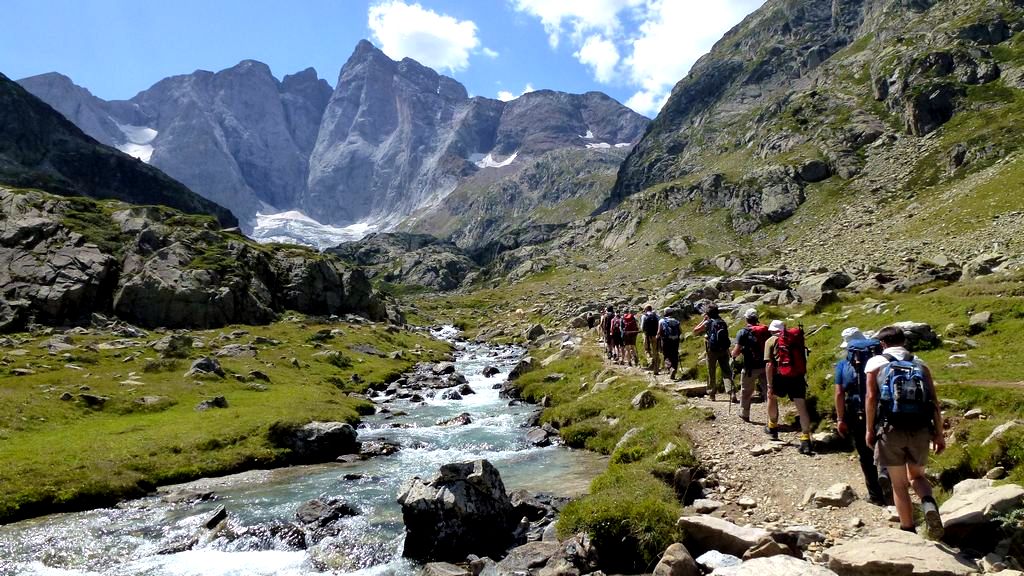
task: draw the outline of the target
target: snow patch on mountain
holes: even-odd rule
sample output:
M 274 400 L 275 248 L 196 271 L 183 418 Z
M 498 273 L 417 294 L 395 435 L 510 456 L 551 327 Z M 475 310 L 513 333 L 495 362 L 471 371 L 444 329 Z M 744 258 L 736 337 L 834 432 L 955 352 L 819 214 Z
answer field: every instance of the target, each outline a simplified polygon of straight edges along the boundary
M 123 134 L 126 140 L 125 142 L 117 145 L 119 150 L 144 162 L 149 163 L 154 149 L 151 143 L 158 136 L 158 131 L 149 127 L 123 124 L 117 123 L 116 125 Z
M 345 242 L 358 240 L 377 229 L 376 225 L 366 222 L 362 222 L 343 227 L 322 224 L 299 211 L 293 210 L 269 214 L 258 212 L 251 237 L 258 242 L 265 243 L 274 242 L 309 246 L 321 251 Z
M 514 162 L 518 154 L 518 150 L 504 160 L 500 161 L 496 160 L 490 152 L 484 156 L 478 153 L 470 156 L 470 161 L 474 162 L 479 168 L 499 168 L 508 166 Z
M 595 138 L 594 133 L 590 130 L 588 129 L 585 135 L 580 136 L 580 138 L 584 139 L 591 140 Z

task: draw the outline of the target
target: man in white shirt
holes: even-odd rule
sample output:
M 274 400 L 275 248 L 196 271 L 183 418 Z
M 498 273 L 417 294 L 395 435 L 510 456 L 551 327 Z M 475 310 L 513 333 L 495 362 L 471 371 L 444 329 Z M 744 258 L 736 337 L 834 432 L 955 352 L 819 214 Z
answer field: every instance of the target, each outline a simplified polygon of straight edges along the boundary
M 901 530 L 915 531 L 913 507 L 909 492 L 911 486 L 920 498 L 928 534 L 931 538 L 942 538 L 942 525 L 937 504 L 932 495 L 932 488 L 924 473 L 929 454 L 929 441 L 934 444 L 936 455 L 945 449 L 942 415 L 929 368 L 905 348 L 906 336 L 900 328 L 890 326 L 883 329 L 875 336 L 883 345 L 883 354 L 869 359 L 864 368 L 867 377 L 866 420 L 866 444 L 873 447 L 878 465 L 887 467 L 892 485 L 893 498 L 900 518 Z M 927 394 L 924 400 L 933 404 L 929 410 L 922 410 L 921 417 L 898 421 L 893 415 L 891 400 L 883 400 L 884 396 L 880 391 L 889 375 L 890 364 L 897 361 L 912 361 L 923 375 Z

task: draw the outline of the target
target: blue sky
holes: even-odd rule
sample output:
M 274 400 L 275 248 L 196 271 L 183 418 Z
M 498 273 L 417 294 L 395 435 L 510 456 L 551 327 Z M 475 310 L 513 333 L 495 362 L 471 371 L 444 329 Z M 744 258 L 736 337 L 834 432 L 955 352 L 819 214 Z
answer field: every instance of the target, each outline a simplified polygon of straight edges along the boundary
M 166 3 L 131 0 L 4 0 L 5 32 L 0 38 L 0 72 L 15 79 L 51 71 L 62 72 L 104 99 L 128 98 L 164 77 L 200 69 L 219 71 L 247 58 L 266 62 L 278 77 L 312 66 L 334 86 L 340 69 L 360 39 L 367 38 L 394 58 L 411 57 L 463 82 L 471 94 L 508 99 L 534 87 L 574 92 L 601 90 L 650 117 L 654 116 L 673 85 L 722 34 L 759 6 L 764 0 L 347 0 L 174 0 Z

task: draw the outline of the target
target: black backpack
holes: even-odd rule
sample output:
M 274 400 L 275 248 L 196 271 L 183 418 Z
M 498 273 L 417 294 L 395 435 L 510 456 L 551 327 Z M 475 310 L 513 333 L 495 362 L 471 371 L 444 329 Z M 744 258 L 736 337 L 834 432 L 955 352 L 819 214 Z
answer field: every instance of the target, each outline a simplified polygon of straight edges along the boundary
M 710 350 L 719 351 L 728 350 L 730 343 L 727 324 L 720 318 L 716 318 L 710 320 L 706 330 L 707 340 L 708 346 Z
M 641 330 L 648 336 L 653 336 L 657 333 L 659 321 L 658 315 L 653 312 L 643 314 L 641 322 Z

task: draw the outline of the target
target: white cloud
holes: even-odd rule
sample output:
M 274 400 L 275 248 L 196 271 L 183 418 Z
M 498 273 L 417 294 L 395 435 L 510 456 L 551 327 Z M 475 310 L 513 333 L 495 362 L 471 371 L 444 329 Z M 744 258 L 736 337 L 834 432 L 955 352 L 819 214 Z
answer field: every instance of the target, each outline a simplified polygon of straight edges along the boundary
M 696 60 L 709 51 L 713 44 L 746 15 L 763 4 L 765 0 L 559 0 L 510 0 L 515 9 L 538 18 L 548 34 L 552 47 L 556 49 L 562 36 L 568 35 L 575 49 L 574 58 L 589 68 L 594 79 L 603 84 L 625 84 L 636 90 L 625 104 L 644 115 L 654 116 L 665 103 L 674 84 L 686 75 Z
M 505 102 L 513 100 L 518 97 L 527 93 L 535 91 L 535 88 L 528 82 L 521 93 L 517 95 L 510 91 L 502 90 L 497 93 L 497 98 L 502 101 Z
M 368 25 L 373 37 L 388 56 L 395 59 L 410 57 L 432 68 L 454 72 L 467 69 L 469 56 L 481 47 L 476 24 L 470 20 L 461 20 L 423 8 L 419 3 L 407 4 L 400 0 L 389 0 L 370 7 L 368 15 Z M 489 57 L 497 56 L 496 52 L 483 47 L 482 52 Z
M 496 51 L 486 47 L 483 47 L 480 52 L 483 55 L 489 58 L 494 59 L 498 58 L 501 55 Z
M 579 41 L 588 32 L 598 31 L 608 36 L 615 33 L 620 27 L 619 11 L 641 5 L 645 0 L 511 0 L 515 10 L 537 17 L 541 22 L 549 36 L 549 42 L 554 49 L 559 45 L 561 35 L 569 28 L 569 32 L 573 39 Z
M 600 83 L 610 83 L 614 76 L 616 67 L 620 60 L 619 52 L 614 42 L 598 34 L 588 36 L 580 48 L 574 55 L 581 63 L 591 68 L 595 79 Z

